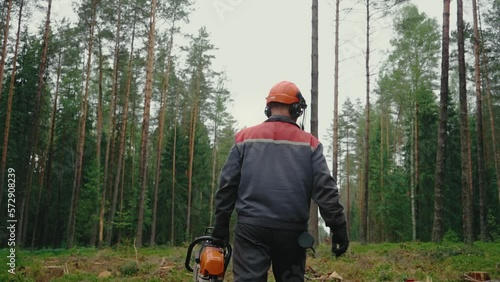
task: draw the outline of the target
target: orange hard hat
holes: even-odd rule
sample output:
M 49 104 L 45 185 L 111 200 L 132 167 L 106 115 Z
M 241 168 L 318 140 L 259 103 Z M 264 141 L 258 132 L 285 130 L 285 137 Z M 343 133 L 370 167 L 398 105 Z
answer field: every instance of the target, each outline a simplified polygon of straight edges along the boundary
M 281 81 L 274 85 L 271 89 L 268 96 L 266 98 L 266 105 L 272 102 L 276 102 L 286 104 L 291 104 L 300 102 L 299 96 L 300 92 L 298 88 L 294 83 L 287 81 Z

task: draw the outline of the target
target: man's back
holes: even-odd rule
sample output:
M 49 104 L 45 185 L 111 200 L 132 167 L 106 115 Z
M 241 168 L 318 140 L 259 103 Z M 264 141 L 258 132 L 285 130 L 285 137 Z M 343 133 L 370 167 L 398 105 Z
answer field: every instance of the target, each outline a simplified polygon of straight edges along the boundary
M 311 161 L 312 155 L 319 145 L 318 140 L 310 134 L 301 130 L 287 118 L 279 116 L 270 119 L 266 122 L 256 126 L 245 129 L 236 135 L 235 142 L 242 158 L 242 165 L 240 182 L 236 204 L 239 221 L 262 226 L 286 229 L 301 230 L 307 228 L 307 224 L 313 179 Z

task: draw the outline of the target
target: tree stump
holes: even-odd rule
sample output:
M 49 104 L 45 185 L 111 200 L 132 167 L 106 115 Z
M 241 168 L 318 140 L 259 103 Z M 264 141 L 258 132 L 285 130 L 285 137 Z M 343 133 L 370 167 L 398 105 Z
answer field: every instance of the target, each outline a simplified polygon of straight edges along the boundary
M 464 281 L 474 281 L 472 282 L 481 281 L 487 281 L 492 280 L 487 272 L 483 272 L 475 271 L 473 272 L 471 272 L 464 274 Z

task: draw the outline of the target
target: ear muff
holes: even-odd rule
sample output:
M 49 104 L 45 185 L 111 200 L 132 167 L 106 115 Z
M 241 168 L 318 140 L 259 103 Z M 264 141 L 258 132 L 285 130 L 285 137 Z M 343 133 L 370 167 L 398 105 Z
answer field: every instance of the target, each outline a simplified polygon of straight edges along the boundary
M 271 115 L 271 110 L 269 106 L 266 106 L 264 111 L 265 115 L 269 118 Z
M 301 94 L 300 91 L 297 95 L 297 97 L 299 100 L 299 102 L 295 103 L 292 104 L 290 108 L 289 112 L 292 118 L 295 119 L 299 117 L 303 114 L 303 110 L 307 108 L 307 105 L 305 100 Z

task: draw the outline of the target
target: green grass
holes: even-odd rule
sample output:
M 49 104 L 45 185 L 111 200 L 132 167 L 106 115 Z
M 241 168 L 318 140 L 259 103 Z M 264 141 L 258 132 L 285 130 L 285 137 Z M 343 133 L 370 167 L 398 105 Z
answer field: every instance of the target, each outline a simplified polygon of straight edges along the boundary
M 457 243 L 434 244 L 430 243 L 393 243 L 362 245 L 354 242 L 345 255 L 337 259 L 331 255 L 327 244 L 319 246 L 314 257 L 309 250 L 306 271 L 306 276 L 315 281 L 328 281 L 324 279 L 335 271 L 347 281 L 405 281 L 408 277 L 421 281 L 463 281 L 463 274 L 473 271 L 488 272 L 492 279 L 500 280 L 500 243 L 488 243 L 476 242 L 472 247 Z M 19 249 L 16 253 L 16 275 L 12 275 L 7 272 L 7 249 L 3 249 L 0 262 L 3 267 L 0 273 L 0 281 L 132 281 L 168 281 L 177 282 L 193 280 L 192 275 L 184 269 L 186 247 L 174 247 L 160 246 L 152 248 L 142 248 L 136 253 L 133 247 L 120 245 L 114 248 L 101 249 L 85 248 L 28 251 Z M 232 272 L 228 271 L 225 281 L 232 281 Z M 270 272 L 269 281 L 275 281 Z

